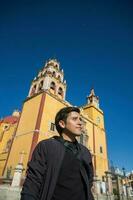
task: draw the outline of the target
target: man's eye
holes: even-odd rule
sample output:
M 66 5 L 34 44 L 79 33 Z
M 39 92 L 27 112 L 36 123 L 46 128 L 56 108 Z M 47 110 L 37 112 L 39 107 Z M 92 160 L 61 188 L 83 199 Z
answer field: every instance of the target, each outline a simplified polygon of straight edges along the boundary
M 73 118 L 73 120 L 77 120 L 77 118 Z

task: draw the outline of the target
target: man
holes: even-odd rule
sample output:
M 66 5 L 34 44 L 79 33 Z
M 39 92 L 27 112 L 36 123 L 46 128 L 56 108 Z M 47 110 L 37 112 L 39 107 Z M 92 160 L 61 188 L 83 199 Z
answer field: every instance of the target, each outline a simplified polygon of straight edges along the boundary
M 76 107 L 67 107 L 60 110 L 57 114 L 55 118 L 55 125 L 60 137 L 57 136 L 46 140 L 41 141 L 36 147 L 33 153 L 32 158 L 28 165 L 27 176 L 22 189 L 21 196 L 21 200 L 94 200 L 91 191 L 93 176 L 93 169 L 91 155 L 88 149 L 82 145 L 77 142 L 76 137 L 81 135 L 82 131 L 82 120 L 80 114 L 80 110 Z

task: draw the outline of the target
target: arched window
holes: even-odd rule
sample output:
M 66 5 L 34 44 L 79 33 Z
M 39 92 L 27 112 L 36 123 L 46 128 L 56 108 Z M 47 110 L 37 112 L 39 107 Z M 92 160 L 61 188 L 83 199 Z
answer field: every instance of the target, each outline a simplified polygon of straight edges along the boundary
M 58 80 L 62 81 L 61 80 L 61 78 L 59 74 L 58 76 Z
M 55 71 L 53 71 L 52 76 L 55 77 L 56 77 L 56 75 Z
M 47 70 L 45 71 L 43 71 L 43 76 L 47 74 Z
M 40 92 L 43 88 L 43 79 L 39 84 L 38 92 L 39 90 Z
M 50 87 L 50 89 L 55 90 L 55 83 L 53 82 L 51 82 Z
M 103 153 L 103 149 L 101 145 L 100 148 L 100 153 Z
M 59 95 L 63 96 L 63 91 L 61 87 L 59 87 L 58 92 Z
M 35 84 L 32 88 L 31 92 L 30 96 L 31 94 L 31 96 L 35 94 L 36 89 L 36 85 Z

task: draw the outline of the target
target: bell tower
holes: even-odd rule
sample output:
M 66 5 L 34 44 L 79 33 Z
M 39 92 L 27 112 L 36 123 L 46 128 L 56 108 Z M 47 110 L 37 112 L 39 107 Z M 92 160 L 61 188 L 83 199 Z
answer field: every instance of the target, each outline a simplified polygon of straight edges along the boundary
M 94 95 L 96 94 L 95 93 L 93 88 L 92 87 L 90 94 L 87 98 L 87 102 L 88 104 L 92 104 L 95 105 L 96 108 L 99 108 L 99 97 Z
M 84 107 L 84 111 L 88 116 L 90 118 L 99 126 L 104 129 L 104 120 L 103 111 L 100 109 L 99 104 L 99 97 L 95 95 L 94 89 L 92 88 L 88 97 L 87 98 L 87 103 Z
M 91 89 L 89 96 L 87 97 L 87 101 L 86 105 L 82 107 L 83 111 L 84 114 L 88 116 L 88 119 L 92 122 L 90 127 L 89 128 L 89 140 L 91 141 L 90 144 L 92 152 L 93 157 L 94 165 L 95 176 L 98 176 L 99 179 L 102 180 L 102 176 L 105 175 L 105 171 L 108 171 L 108 160 L 107 149 L 106 138 L 106 134 L 104 124 L 104 114 L 102 110 L 100 109 L 99 104 L 99 99 L 95 94 L 94 89 Z
M 49 59 L 45 64 L 45 66 L 40 70 L 38 74 L 34 79 L 31 84 L 31 86 L 29 92 L 28 97 L 31 97 L 43 91 L 48 91 L 54 95 L 59 96 L 57 97 L 65 101 L 66 89 L 66 81 L 64 79 L 64 74 L 63 70 L 60 69 L 60 63 L 55 59 Z

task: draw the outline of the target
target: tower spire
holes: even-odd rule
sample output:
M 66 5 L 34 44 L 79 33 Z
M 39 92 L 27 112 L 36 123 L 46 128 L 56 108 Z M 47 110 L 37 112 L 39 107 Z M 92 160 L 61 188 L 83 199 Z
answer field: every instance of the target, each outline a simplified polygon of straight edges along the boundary
M 64 81 L 64 74 L 63 70 L 60 69 L 60 63 L 54 58 L 55 59 L 50 59 L 47 61 L 46 61 L 45 65 L 42 70 L 39 71 L 38 75 L 34 79 L 32 82 L 29 93 L 28 97 L 30 97 L 41 92 L 42 91 L 48 90 L 51 93 L 59 97 L 59 98 L 64 100 L 65 99 L 66 89 L 66 81 Z
M 99 107 L 99 97 L 95 95 L 95 92 L 93 87 L 90 92 L 89 96 L 87 96 L 87 104 L 92 104 L 96 106 L 98 109 Z

